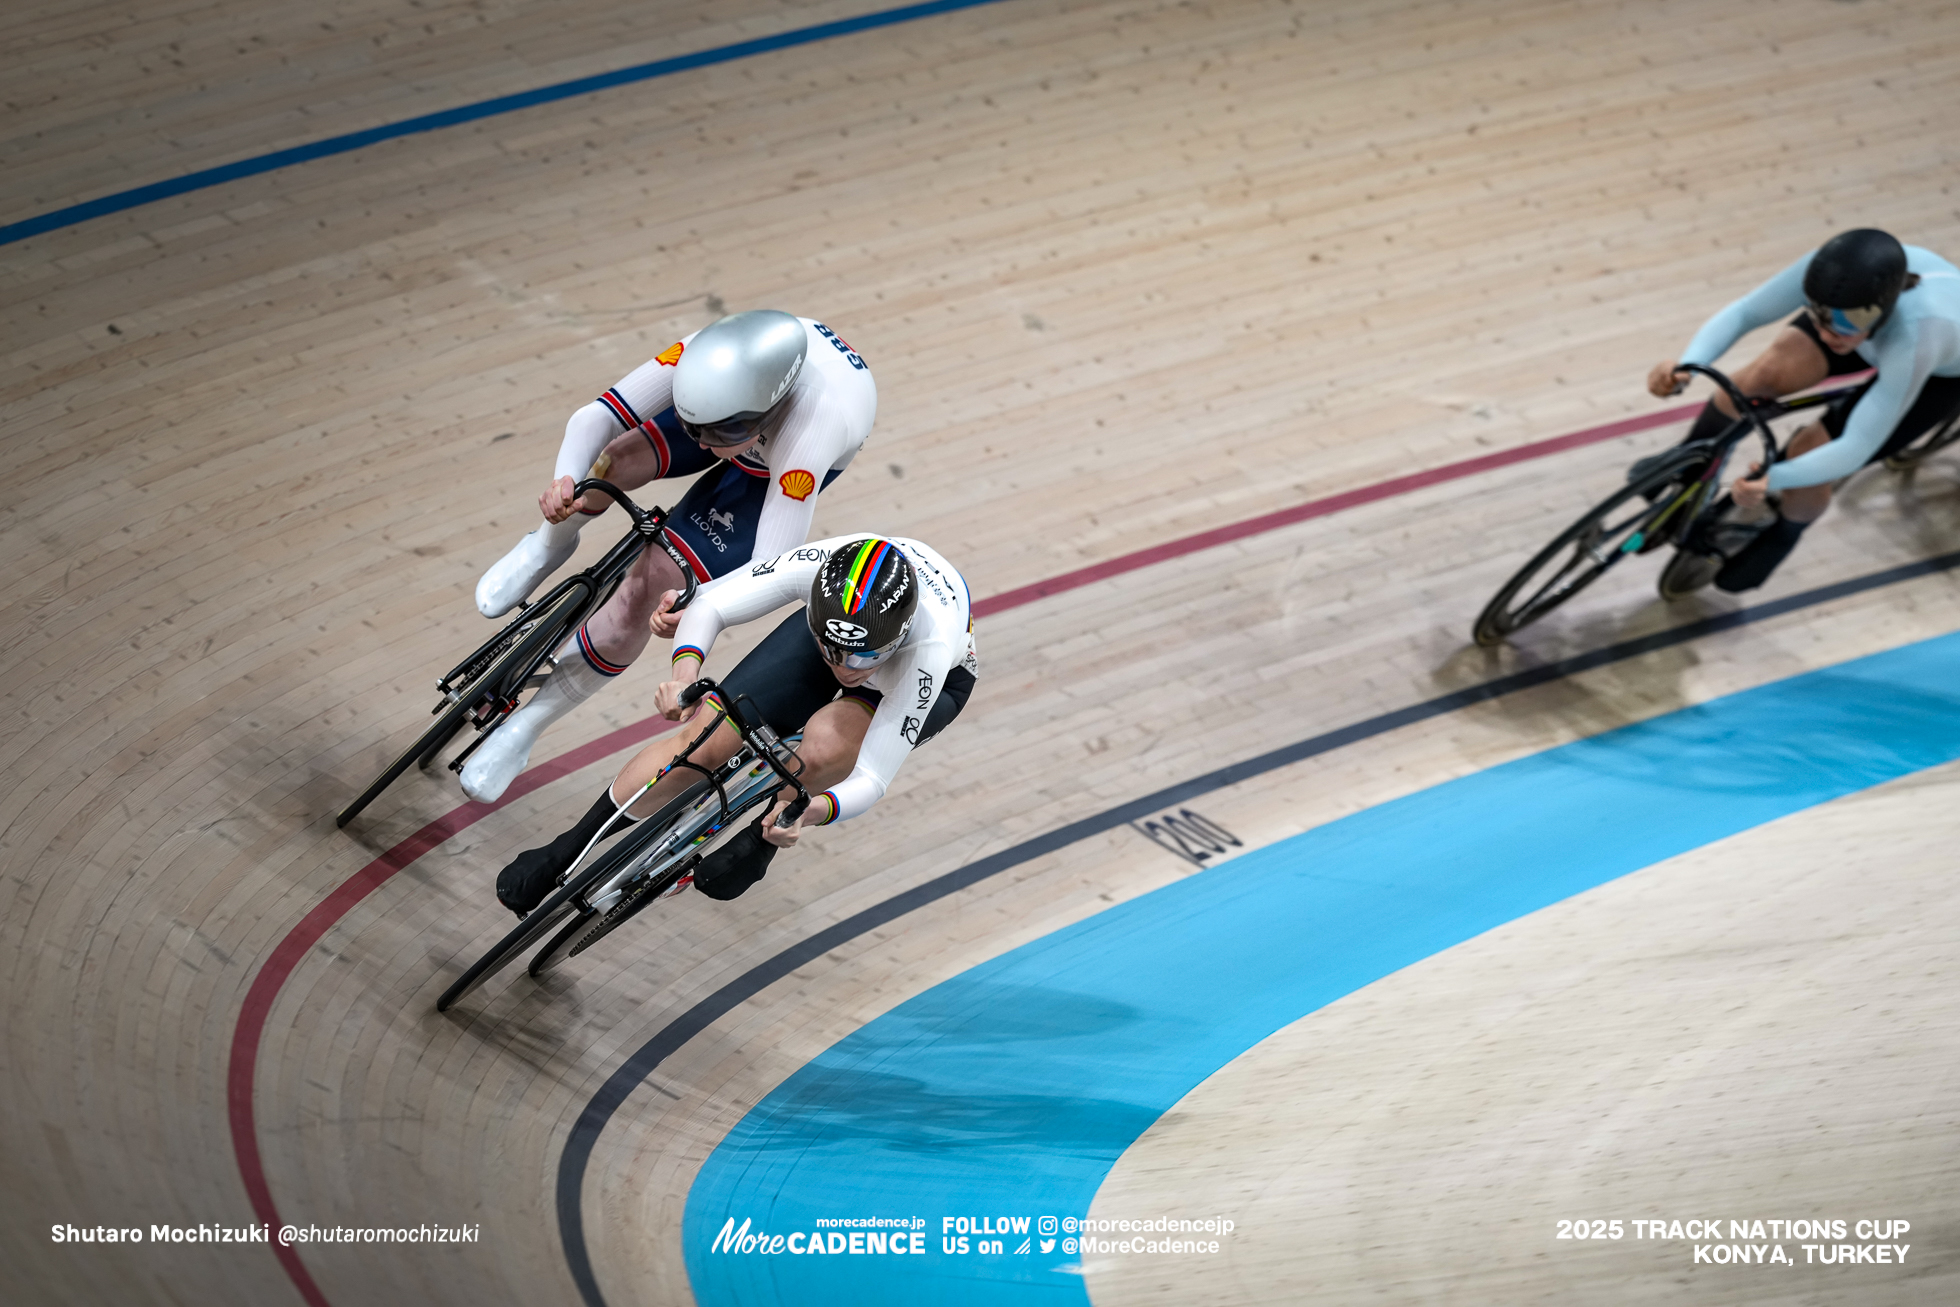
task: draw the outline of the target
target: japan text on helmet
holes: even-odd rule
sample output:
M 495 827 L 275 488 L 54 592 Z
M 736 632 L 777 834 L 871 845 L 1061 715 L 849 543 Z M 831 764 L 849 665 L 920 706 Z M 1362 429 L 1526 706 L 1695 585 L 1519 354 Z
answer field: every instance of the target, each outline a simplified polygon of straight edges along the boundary
M 1802 287 L 1808 306 L 1820 325 L 1844 337 L 1873 333 L 1891 311 L 1907 279 L 1907 258 L 1902 244 L 1886 232 L 1874 229 L 1856 229 L 1834 236 L 1816 251 L 1806 270 Z
M 820 569 L 812 585 L 806 612 L 810 628 L 824 655 L 831 664 L 855 668 L 875 666 L 900 645 L 908 634 L 917 604 L 918 586 L 911 563 L 891 541 L 874 537 L 848 543 L 837 550 Z
M 673 402 L 685 433 L 704 445 L 723 447 L 739 445 L 764 433 L 769 416 L 780 408 L 800 372 L 806 356 L 807 338 L 802 322 L 792 315 L 775 310 L 758 310 L 729 315 L 704 328 L 686 346 L 677 364 L 673 382 Z

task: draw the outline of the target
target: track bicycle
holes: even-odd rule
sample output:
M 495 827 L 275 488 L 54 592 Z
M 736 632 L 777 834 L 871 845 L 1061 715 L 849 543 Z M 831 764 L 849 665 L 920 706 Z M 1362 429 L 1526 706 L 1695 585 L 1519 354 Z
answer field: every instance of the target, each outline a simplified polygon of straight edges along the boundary
M 1896 472 L 1908 472 L 1914 470 L 1933 454 L 1949 447 L 1960 440 L 1960 411 L 1956 411 L 1943 422 L 1934 426 L 1931 430 L 1897 453 L 1886 457 L 1884 463 L 1887 469 Z
M 779 738 L 745 695 L 727 696 L 712 678 L 701 678 L 680 695 L 683 708 L 713 691 L 711 719 L 680 754 L 620 808 L 624 809 L 666 775 L 677 770 L 695 771 L 701 777 L 585 867 L 579 867 L 604 833 L 596 833 L 551 894 L 442 993 L 435 1007 L 444 1012 L 542 938 L 547 941 L 528 964 L 534 978 L 570 957 L 577 956 L 652 903 L 685 891 L 701 861 L 739 831 L 741 817 L 770 801 L 786 784 L 796 792 L 776 825 L 787 829 L 806 811 L 811 796 L 799 779 L 803 765 L 793 746 L 800 737 Z M 741 744 L 728 760 L 714 767 L 695 762 L 693 756 L 725 719 L 736 729 Z
M 1727 521 L 1729 502 L 1722 489 L 1722 473 L 1736 447 L 1754 433 L 1761 442 L 1760 466 L 1767 468 L 1781 456 L 1768 421 L 1789 413 L 1823 406 L 1848 395 L 1845 390 L 1823 391 L 1787 398 L 1748 398 L 1721 371 L 1685 363 L 1678 370 L 1707 376 L 1727 394 L 1739 414 L 1727 428 L 1711 437 L 1675 447 L 1636 461 L 1624 485 L 1557 536 L 1500 588 L 1478 617 L 1472 631 L 1477 644 L 1488 647 L 1548 614 L 1628 556 L 1672 546 L 1676 552 L 1662 572 L 1657 588 L 1663 600 L 1677 600 L 1710 584 L 1725 561 L 1757 535 L 1770 519 L 1754 524 Z
M 521 604 L 517 616 L 436 682 L 441 698 L 430 712 L 438 719 L 336 817 L 336 825 L 343 827 L 412 766 L 427 768 L 465 725 L 474 726 L 477 736 L 448 763 L 448 769 L 459 773 L 469 756 L 519 707 L 521 696 L 542 686 L 555 667 L 555 651 L 613 595 L 649 542 L 657 543 L 678 566 L 685 586 L 674 607 L 685 608 L 696 593 L 697 580 L 685 558 L 665 533 L 666 510 L 639 508 L 622 490 L 600 478 L 578 482 L 573 497 L 598 489 L 625 509 L 631 521 L 627 534 L 591 567 L 565 579 L 540 599 Z

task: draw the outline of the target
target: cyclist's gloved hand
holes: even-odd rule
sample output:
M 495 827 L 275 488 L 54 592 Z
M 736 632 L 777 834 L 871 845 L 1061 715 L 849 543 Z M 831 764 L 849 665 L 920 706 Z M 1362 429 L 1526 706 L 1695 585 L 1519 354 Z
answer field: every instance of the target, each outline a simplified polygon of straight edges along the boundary
M 671 640 L 677 631 L 682 614 L 674 610 L 674 605 L 679 596 L 679 591 L 670 589 L 664 592 L 655 612 L 650 616 L 650 630 L 656 638 Z

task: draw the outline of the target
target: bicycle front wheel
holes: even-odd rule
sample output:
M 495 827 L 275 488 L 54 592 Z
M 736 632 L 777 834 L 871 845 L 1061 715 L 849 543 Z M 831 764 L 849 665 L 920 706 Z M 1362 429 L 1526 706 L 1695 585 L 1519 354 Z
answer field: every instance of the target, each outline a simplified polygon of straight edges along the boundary
M 582 878 L 576 877 L 557 889 L 502 939 L 474 963 L 443 992 L 436 1002 L 437 1012 L 445 1012 L 457 1001 L 491 978 L 548 931 L 577 912 L 576 893 L 585 886 Z
M 336 825 L 342 828 L 412 766 L 427 766 L 464 726 L 470 713 L 486 700 L 484 696 L 513 691 L 522 678 L 515 675 L 526 664 L 557 647 L 588 611 L 584 601 L 590 587 L 570 587 L 524 637 L 515 641 L 488 671 L 473 683 L 474 692 L 460 701 L 447 704 L 430 727 L 336 816 Z
M 1704 464 L 1694 452 L 1685 449 L 1608 497 L 1548 544 L 1500 588 L 1477 619 L 1473 631 L 1476 643 L 1487 648 L 1539 619 L 1583 590 L 1627 555 L 1646 551 L 1683 524 L 1692 494 L 1694 476 Z

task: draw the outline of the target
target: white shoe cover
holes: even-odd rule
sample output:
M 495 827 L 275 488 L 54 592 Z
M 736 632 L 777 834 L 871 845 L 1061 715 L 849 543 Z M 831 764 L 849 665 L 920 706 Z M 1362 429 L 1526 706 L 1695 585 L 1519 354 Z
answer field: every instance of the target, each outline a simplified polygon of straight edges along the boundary
M 521 539 L 513 549 L 485 572 L 476 588 L 475 600 L 480 612 L 487 618 L 502 617 L 529 595 L 539 582 L 569 559 L 577 549 L 577 529 L 553 531 L 549 526 L 541 526 Z
M 612 679 L 592 669 L 579 651 L 575 634 L 556 654 L 557 667 L 532 699 L 503 722 L 470 757 L 461 772 L 461 787 L 471 800 L 495 802 L 526 766 L 530 752 L 544 730 Z

